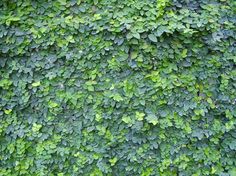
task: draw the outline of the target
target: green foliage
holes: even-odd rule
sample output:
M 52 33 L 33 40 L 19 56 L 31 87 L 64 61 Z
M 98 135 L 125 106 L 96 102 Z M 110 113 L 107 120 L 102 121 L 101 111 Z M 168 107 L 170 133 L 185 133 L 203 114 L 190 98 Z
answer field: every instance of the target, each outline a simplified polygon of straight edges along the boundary
M 0 5 L 0 146 L 0 176 L 82 176 L 115 176 L 197 176 L 208 175 L 231 176 L 236 175 L 236 44 L 235 38 L 236 34 L 236 4 L 234 0 L 88 0 L 60 0 L 56 1 L 16 0 L 1 0 Z

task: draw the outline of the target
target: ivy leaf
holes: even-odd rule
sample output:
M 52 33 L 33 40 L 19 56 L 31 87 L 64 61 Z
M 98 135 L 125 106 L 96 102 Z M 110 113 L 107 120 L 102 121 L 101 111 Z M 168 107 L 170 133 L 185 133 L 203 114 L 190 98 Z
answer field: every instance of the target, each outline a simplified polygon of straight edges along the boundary
M 151 41 L 156 43 L 157 41 L 157 39 L 155 35 L 153 34 L 149 34 L 148 37 Z
M 145 114 L 141 112 L 136 112 L 136 118 L 138 121 L 142 121 L 144 118 Z
M 94 91 L 94 86 L 90 85 L 89 86 L 88 84 L 87 89 L 92 92 Z
M 77 0 L 77 5 L 80 5 L 81 4 L 81 0 Z
M 232 168 L 233 169 L 230 169 L 229 173 L 231 173 L 229 174 L 233 176 L 236 175 L 236 168 Z
M 43 125 L 34 123 L 32 129 L 33 132 L 37 132 L 43 127 L 41 126 Z
M 8 109 L 4 110 L 4 113 L 8 115 L 12 112 L 12 109 Z
M 153 114 L 149 114 L 151 115 L 146 116 L 146 120 L 150 123 L 152 123 L 154 125 L 158 124 L 158 118 Z
M 55 102 L 50 100 L 48 103 L 48 104 L 50 108 L 54 108 L 58 107 L 58 104 Z
M 66 0 L 58 0 L 61 4 L 62 5 L 66 5 L 67 1 L 66 3 Z
M 32 83 L 32 87 L 37 87 L 41 85 L 40 81 Z
M 113 95 L 113 99 L 116 101 L 121 102 L 119 101 L 123 101 L 123 99 L 120 95 L 120 94 L 117 93 Z
M 138 33 L 133 33 L 133 35 L 136 39 L 140 39 L 140 34 Z
M 94 1 L 94 5 L 97 5 L 98 4 L 98 0 L 92 0 Z
M 114 166 L 117 161 L 117 158 L 115 156 L 114 158 L 109 160 L 109 161 L 112 167 L 113 166 Z
M 138 52 L 136 51 L 132 51 L 131 54 L 131 59 L 133 59 L 137 58 L 138 54 Z
M 185 49 L 181 52 L 183 53 L 181 54 L 183 58 L 187 57 L 187 51 L 189 50 Z
M 121 118 L 123 119 L 121 120 L 127 124 L 131 124 L 132 123 L 132 119 L 128 116 L 124 116 Z

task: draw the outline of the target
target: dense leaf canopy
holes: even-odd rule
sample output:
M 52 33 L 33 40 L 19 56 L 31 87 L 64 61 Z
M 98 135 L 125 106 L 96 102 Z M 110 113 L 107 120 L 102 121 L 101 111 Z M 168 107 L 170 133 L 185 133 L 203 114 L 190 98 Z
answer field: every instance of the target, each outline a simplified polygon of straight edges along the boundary
M 54 0 L 0 0 L 0 176 L 103 176 L 139 176 L 200 176 L 205 175 L 236 176 L 236 26 L 236 0 Z

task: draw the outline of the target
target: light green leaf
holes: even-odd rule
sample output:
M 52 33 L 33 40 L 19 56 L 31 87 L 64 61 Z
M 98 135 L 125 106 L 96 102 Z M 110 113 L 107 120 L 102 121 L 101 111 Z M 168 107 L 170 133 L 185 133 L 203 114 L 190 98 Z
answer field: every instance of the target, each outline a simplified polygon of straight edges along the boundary
M 146 119 L 148 122 L 153 124 L 154 125 L 158 124 L 158 119 L 155 115 L 151 114 L 147 116 Z
M 117 160 L 116 156 L 115 158 L 109 160 L 109 161 L 112 167 L 113 166 L 114 166 L 117 161 Z
M 181 52 L 183 53 L 181 54 L 183 58 L 187 57 L 187 51 L 189 50 L 185 49 Z
M 123 116 L 122 119 L 122 121 L 128 124 L 132 123 L 132 119 L 128 116 Z
M 133 36 L 138 39 L 140 39 L 140 34 L 138 33 L 133 33 Z
M 80 5 L 81 1 L 82 0 L 77 0 L 77 5 Z
M 132 53 L 131 51 L 131 59 L 133 59 L 137 58 L 138 54 L 138 52 L 137 51 L 133 51 Z
M 8 109 L 4 110 L 4 113 L 8 115 L 12 112 L 12 109 Z
M 50 108 L 54 108 L 59 106 L 58 105 L 57 103 L 53 101 L 49 101 L 48 104 Z
M 37 87 L 41 85 L 40 81 L 32 83 L 32 87 Z
M 120 95 L 120 94 L 117 93 L 113 95 L 113 99 L 116 101 L 121 102 L 119 101 L 123 101 L 123 99 Z
M 157 42 L 157 39 L 155 35 L 153 34 L 149 34 L 148 37 L 152 42 Z
M 145 114 L 141 112 L 136 112 L 136 118 L 138 121 L 142 121 L 144 118 Z

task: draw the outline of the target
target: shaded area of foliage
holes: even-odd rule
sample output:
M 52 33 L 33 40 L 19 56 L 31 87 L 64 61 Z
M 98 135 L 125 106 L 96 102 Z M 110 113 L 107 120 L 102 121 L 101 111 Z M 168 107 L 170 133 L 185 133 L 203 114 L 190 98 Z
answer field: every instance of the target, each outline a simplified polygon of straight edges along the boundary
M 169 176 L 179 175 L 186 176 L 218 175 L 225 176 L 236 175 L 236 69 L 235 42 L 236 4 L 234 0 L 79 0 L 38 1 L 34 0 L 1 0 L 0 6 L 0 175 L 6 176 L 25 175 L 50 176 L 54 175 L 65 176 L 89 175 L 93 176 L 110 175 L 125 176 L 129 175 L 156 176 L 160 175 Z

